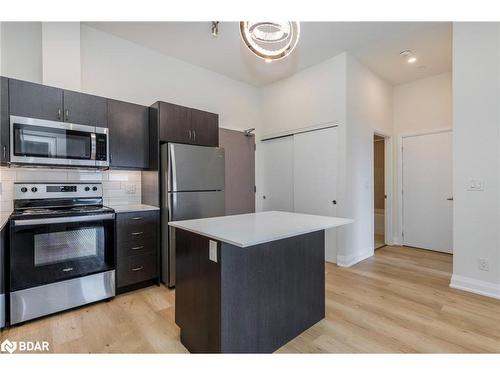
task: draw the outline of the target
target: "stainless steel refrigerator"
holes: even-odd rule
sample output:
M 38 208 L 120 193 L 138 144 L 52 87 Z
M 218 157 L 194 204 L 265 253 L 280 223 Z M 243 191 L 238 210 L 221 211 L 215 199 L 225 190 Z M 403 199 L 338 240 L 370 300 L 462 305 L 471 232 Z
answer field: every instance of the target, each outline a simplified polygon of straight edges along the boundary
M 163 282 L 170 287 L 175 286 L 175 228 L 168 228 L 168 222 L 171 221 L 223 216 L 225 211 L 224 200 L 225 174 L 225 157 L 224 148 L 199 146 L 171 143 L 161 145 L 161 200 L 162 230 L 161 234 L 162 242 L 161 265 L 162 270 L 161 274 Z

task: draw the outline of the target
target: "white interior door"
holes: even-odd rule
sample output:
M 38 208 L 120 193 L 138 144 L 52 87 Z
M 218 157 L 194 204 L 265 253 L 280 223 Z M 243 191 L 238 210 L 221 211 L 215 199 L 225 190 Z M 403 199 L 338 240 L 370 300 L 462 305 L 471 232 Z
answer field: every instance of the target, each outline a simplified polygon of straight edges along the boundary
M 452 253 L 452 217 L 453 213 L 452 188 L 452 131 L 447 132 L 414 136 L 403 138 L 402 161 L 403 171 L 403 241 L 404 245 L 444 252 Z
M 265 211 L 275 210 L 293 212 L 293 136 L 289 136 L 270 140 L 263 141 L 258 149 L 261 153 L 262 195 L 262 209 Z
M 327 216 L 336 216 L 337 155 L 337 128 L 333 127 L 294 135 L 293 160 L 293 185 L 294 211 L 300 213 L 313 214 Z M 325 241 L 325 255 L 327 261 L 336 262 L 337 255 L 336 236 L 336 229 L 326 230 Z

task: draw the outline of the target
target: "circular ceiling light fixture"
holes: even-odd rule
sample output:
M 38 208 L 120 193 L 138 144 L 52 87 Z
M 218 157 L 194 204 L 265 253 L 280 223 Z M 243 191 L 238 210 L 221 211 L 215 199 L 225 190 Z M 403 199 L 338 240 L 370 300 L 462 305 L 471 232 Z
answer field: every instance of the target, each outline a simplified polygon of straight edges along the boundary
M 263 59 L 267 62 L 275 61 L 283 58 L 287 56 L 293 51 L 297 44 L 300 36 L 300 26 L 299 22 L 288 21 L 286 22 L 254 22 L 242 21 L 240 24 L 240 33 L 243 41 L 248 48 L 257 56 Z

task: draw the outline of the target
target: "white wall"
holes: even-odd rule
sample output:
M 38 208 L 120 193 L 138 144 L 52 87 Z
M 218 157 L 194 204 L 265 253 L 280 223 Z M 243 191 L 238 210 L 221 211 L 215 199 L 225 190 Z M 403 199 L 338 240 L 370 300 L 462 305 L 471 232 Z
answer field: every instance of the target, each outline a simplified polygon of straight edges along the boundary
M 392 86 L 373 73 L 350 55 L 347 55 L 347 63 L 346 102 L 347 106 L 345 131 L 346 135 L 345 186 L 344 194 L 340 198 L 341 210 L 346 217 L 355 218 L 355 224 L 344 227 L 340 232 L 345 236 L 339 239 L 339 263 L 350 265 L 373 254 L 374 223 L 373 172 L 373 137 L 375 129 L 386 134 L 392 134 L 393 93 Z
M 261 89 L 260 96 L 260 104 L 262 112 L 262 122 L 265 126 L 262 134 L 269 134 L 332 122 L 345 124 L 345 74 L 346 54 L 342 54 L 298 73 L 288 78 L 266 86 Z
M 500 170 L 500 122 L 499 116 L 500 94 L 499 90 L 500 78 L 500 31 L 498 23 L 454 23 L 453 30 L 453 112 L 454 174 L 453 178 L 454 198 L 454 243 L 453 274 L 451 286 L 500 298 L 500 188 L 499 184 Z M 470 179 L 484 180 L 484 191 L 480 192 L 467 190 Z M 489 260 L 489 271 L 480 271 L 478 265 L 479 257 Z
M 42 22 L 42 80 L 43 84 L 77 91 L 81 90 L 81 69 L 80 46 L 80 23 L 76 22 Z
M 199 67 L 192 65 L 87 26 L 81 25 L 82 90 L 95 94 L 145 105 L 150 105 L 159 99 L 165 101 L 219 113 L 219 123 L 221 127 L 241 130 L 252 127 L 259 128 L 260 122 L 258 103 L 258 89 L 249 85 Z
M 2 30 L 2 75 L 14 78 L 40 83 L 42 83 L 42 27 L 40 22 L 2 22 L 1 26 Z
M 425 130 L 432 130 L 452 127 L 452 72 L 448 72 L 437 75 L 400 85 L 394 86 L 394 131 L 396 135 L 407 133 L 417 132 Z
M 373 131 L 377 129 L 392 134 L 392 87 L 358 62 L 346 52 L 320 64 L 300 72 L 289 78 L 264 87 L 261 94 L 262 122 L 262 134 L 267 135 L 327 123 L 334 122 L 338 124 L 339 146 L 337 199 L 338 203 L 337 215 L 356 219 L 354 224 L 338 229 L 338 248 L 337 263 L 341 265 L 349 265 L 373 254 Z M 257 190 L 257 207 L 260 208 L 262 192 Z M 258 160 L 258 164 L 265 163 L 265 160 Z
M 402 223 L 401 216 L 402 211 L 401 186 L 401 136 L 440 129 L 452 128 L 452 72 L 440 74 L 400 85 L 394 86 L 393 148 L 393 211 L 393 243 L 401 244 Z

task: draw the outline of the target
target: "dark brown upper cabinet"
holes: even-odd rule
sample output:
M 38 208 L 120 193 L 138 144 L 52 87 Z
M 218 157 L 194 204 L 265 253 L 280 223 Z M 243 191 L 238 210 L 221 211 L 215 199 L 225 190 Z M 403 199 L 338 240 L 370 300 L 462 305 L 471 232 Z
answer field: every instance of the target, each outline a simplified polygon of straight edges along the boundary
M 190 119 L 190 110 L 189 108 L 169 103 L 160 102 L 159 110 L 160 112 L 160 140 L 164 142 L 189 143 L 191 138 Z
M 64 90 L 63 102 L 64 106 L 64 110 L 63 117 L 65 122 L 68 122 L 99 127 L 108 127 L 107 120 L 107 99 L 102 97 L 95 96 L 72 91 Z
M 146 169 L 149 167 L 149 108 L 144 106 L 108 99 L 108 120 L 110 143 L 110 163 L 111 167 L 123 168 Z
M 190 144 L 208 146 L 218 146 L 218 115 L 212 113 L 164 102 L 160 102 L 153 106 L 159 109 L 159 131 L 160 141 L 165 142 L 185 143 Z
M 9 79 L 9 96 L 10 114 L 18 116 L 48 120 L 69 122 L 79 124 L 101 127 L 107 127 L 107 99 L 100 97 L 81 93 L 13 79 Z
M 9 79 L 9 107 L 11 115 L 55 121 L 63 121 L 63 90 L 56 88 L 28 82 L 13 79 Z
M 9 123 L 8 84 L 8 79 L 4 77 L 0 77 L 0 164 L 6 164 L 10 159 L 10 147 L 9 141 L 10 137 L 9 130 Z
M 219 141 L 218 115 L 213 113 L 203 111 L 195 109 L 191 109 L 191 125 L 193 141 L 192 143 L 200 145 L 209 146 L 219 146 Z

